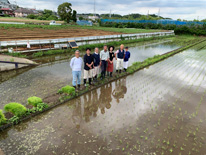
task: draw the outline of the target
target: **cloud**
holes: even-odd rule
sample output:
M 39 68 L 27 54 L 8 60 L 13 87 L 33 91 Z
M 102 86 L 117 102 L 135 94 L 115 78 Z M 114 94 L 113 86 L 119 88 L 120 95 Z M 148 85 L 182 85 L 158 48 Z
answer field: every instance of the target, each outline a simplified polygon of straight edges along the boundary
M 199 1 L 191 0 L 169 0 L 171 1 L 165 0 L 112 0 L 114 1 L 108 0 L 96 0 L 96 12 L 101 14 L 104 13 L 109 13 L 111 9 L 112 14 L 113 13 L 117 13 L 123 15 L 132 13 L 136 13 L 147 14 L 149 9 L 149 14 L 157 14 L 159 9 L 160 9 L 160 15 L 164 17 L 169 17 L 175 19 L 179 18 L 184 19 L 188 19 L 192 20 L 197 18 L 199 16 L 200 20 L 206 18 L 205 16 L 206 12 L 206 5 L 205 0 L 197 0 Z M 18 5 L 25 7 L 33 8 L 35 7 L 38 9 L 46 9 L 57 10 L 58 5 L 66 1 L 64 0 L 57 0 L 59 1 L 53 0 L 23 0 L 19 1 L 17 0 Z M 94 1 L 92 0 L 71 0 L 68 2 L 72 3 L 72 8 L 76 10 L 77 10 L 78 13 L 92 13 L 94 9 Z

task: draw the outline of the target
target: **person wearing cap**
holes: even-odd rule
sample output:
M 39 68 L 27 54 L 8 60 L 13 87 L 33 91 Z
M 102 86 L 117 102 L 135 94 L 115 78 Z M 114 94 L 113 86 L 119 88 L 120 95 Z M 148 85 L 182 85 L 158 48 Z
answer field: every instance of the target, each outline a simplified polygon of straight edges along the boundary
M 73 79 L 72 83 L 74 88 L 76 89 L 76 85 L 78 85 L 78 88 L 80 88 L 81 82 L 81 74 L 83 61 L 81 57 L 80 58 L 80 54 L 79 50 L 76 50 L 75 53 L 75 57 L 72 58 L 70 62 L 70 66 L 72 70 Z
M 95 82 L 97 81 L 97 77 L 99 73 L 101 64 L 100 60 L 99 47 L 98 49 L 96 46 L 95 51 L 92 56 L 93 56 L 94 60 L 93 76 L 94 83 Z
M 107 70 L 108 74 L 108 76 L 112 77 L 113 69 L 113 61 L 115 57 L 114 52 L 113 52 L 115 48 L 113 47 L 115 46 L 110 46 L 109 49 L 109 57 Z
M 116 72 L 118 73 L 119 72 L 120 74 L 123 68 L 123 63 L 125 55 L 124 45 L 122 43 L 120 46 L 120 49 L 115 52 L 115 57 L 117 61 L 116 64 Z
M 124 68 L 124 71 L 127 71 L 129 59 L 130 57 L 130 52 L 128 51 L 128 47 L 126 47 L 125 50 L 125 55 L 123 64 Z
M 86 86 L 87 79 L 89 79 L 89 85 L 91 85 L 92 77 L 92 71 L 94 62 L 94 58 L 93 57 L 90 53 L 91 53 L 91 49 L 89 48 L 86 49 L 86 54 L 84 56 L 84 85 Z
M 100 53 L 101 67 L 101 79 L 105 78 L 106 71 L 109 58 L 109 53 L 107 49 L 107 45 L 104 45 L 103 49 Z

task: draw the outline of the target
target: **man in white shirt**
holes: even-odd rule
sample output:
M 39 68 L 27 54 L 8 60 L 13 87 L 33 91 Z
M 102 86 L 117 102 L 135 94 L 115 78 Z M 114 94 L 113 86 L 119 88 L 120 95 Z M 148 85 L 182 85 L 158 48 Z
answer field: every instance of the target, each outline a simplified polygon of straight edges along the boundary
M 107 67 L 107 65 L 109 58 L 109 53 L 107 47 L 107 45 L 104 45 L 103 49 L 100 53 L 101 67 L 101 71 L 102 69 L 101 74 L 101 79 L 105 78 L 106 71 Z
M 76 85 L 78 85 L 78 88 L 80 88 L 81 82 L 81 74 L 83 61 L 81 57 L 80 58 L 80 54 L 79 50 L 76 50 L 75 53 L 75 57 L 72 58 L 70 63 L 70 67 L 72 68 L 73 81 L 72 82 L 74 88 L 76 89 Z

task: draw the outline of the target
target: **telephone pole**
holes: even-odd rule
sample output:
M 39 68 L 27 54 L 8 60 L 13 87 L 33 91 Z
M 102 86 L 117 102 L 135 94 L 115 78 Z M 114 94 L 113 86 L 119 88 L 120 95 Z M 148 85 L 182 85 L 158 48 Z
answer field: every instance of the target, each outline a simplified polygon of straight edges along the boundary
M 94 0 L 94 16 L 96 16 L 96 0 Z

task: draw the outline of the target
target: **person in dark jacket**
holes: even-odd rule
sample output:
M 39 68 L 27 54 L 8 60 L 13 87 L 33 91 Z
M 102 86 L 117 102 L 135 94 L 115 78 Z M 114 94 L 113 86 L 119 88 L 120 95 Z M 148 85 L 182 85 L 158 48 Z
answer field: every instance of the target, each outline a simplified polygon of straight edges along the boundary
M 125 55 L 123 64 L 124 68 L 124 71 L 127 71 L 129 59 L 130 59 L 130 52 L 128 51 L 128 47 L 126 47 L 125 50 Z
M 84 85 L 86 86 L 87 79 L 89 79 L 89 85 L 91 85 L 92 77 L 92 72 L 93 68 L 94 60 L 93 56 L 89 53 L 91 53 L 91 49 L 89 48 L 86 49 L 86 54 L 84 56 Z
M 93 80 L 96 82 L 97 81 L 97 77 L 100 71 L 100 69 L 101 63 L 100 58 L 99 50 L 96 46 L 95 51 L 92 56 L 93 56 L 94 60 L 93 76 Z

